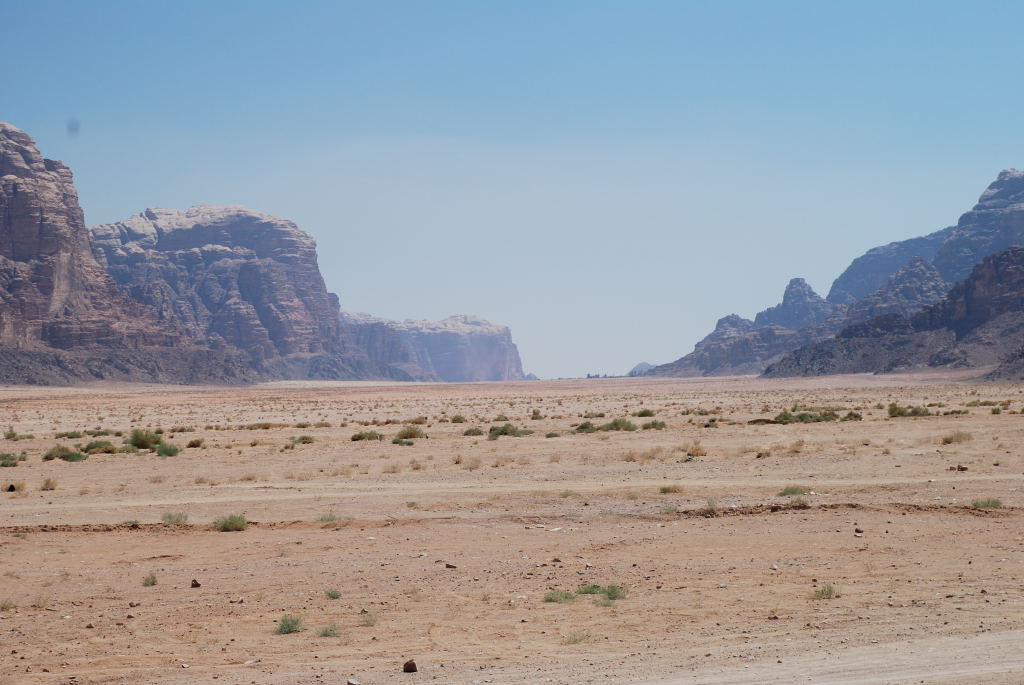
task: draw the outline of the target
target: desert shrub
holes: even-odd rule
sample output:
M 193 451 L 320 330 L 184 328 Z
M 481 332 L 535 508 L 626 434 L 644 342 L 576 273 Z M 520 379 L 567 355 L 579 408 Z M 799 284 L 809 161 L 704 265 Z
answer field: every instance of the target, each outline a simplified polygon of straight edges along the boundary
M 321 629 L 318 633 L 318 637 L 338 637 L 339 633 L 339 629 L 337 625 L 333 623 Z
M 127 441 L 129 445 L 138 449 L 145 450 L 153 450 L 156 446 L 162 442 L 162 437 L 155 432 L 143 429 L 133 429 Z
M 188 522 L 188 515 L 183 512 L 166 512 L 161 517 L 162 522 L 166 524 L 183 524 Z
M 39 490 L 46 491 L 54 491 L 57 487 L 57 481 L 51 477 L 47 477 L 43 482 Z
M 863 419 L 862 415 L 858 412 L 852 410 L 847 412 L 847 414 L 842 417 L 840 421 L 860 421 Z
M 597 432 L 598 428 L 590 421 L 584 421 L 577 426 L 573 431 L 575 433 L 579 433 L 584 434 Z
M 19 460 L 17 456 L 13 454 L 7 453 L 0 453 L 0 467 L 18 467 Z
M 997 406 L 991 408 L 991 414 L 996 415 L 997 415 L 1001 414 L 1002 410 L 1002 408 Z
M 539 409 L 533 409 L 529 419 L 534 420 L 541 420 L 547 417 L 542 415 Z
M 341 592 L 336 589 L 329 589 L 325 591 L 325 595 L 328 599 L 333 600 L 338 600 L 341 596 Z
M 488 440 L 496 440 L 502 436 L 507 436 L 518 437 L 528 435 L 533 433 L 533 430 L 520 429 L 516 428 L 512 423 L 506 423 L 501 426 L 491 426 L 488 433 Z
M 75 462 L 82 461 L 88 458 L 86 454 L 83 454 L 66 446 L 61 445 L 57 445 L 46 452 L 43 456 L 43 461 L 49 461 L 55 459 L 59 459 L 70 462 Z
M 149 587 L 157 585 L 157 578 L 155 573 L 151 572 L 143 578 L 142 585 L 145 587 Z
M 204 443 L 204 439 L 200 438 L 192 439 L 187 443 L 187 448 L 198 448 L 202 447 Z
M 417 426 L 411 425 L 403 428 L 396 434 L 396 439 L 401 440 L 406 440 L 422 438 L 427 438 L 426 434 Z
M 464 436 L 479 436 L 483 435 L 483 430 L 477 427 L 471 427 L 473 428 L 466 429 L 463 433 Z
M 795 413 L 785 410 L 775 417 L 775 421 L 782 424 L 797 423 L 808 423 L 834 421 L 840 417 L 834 411 L 828 410 L 820 412 L 814 412 L 800 411 Z
M 932 415 L 927 408 L 919 406 L 901 406 L 895 403 L 888 404 L 888 415 L 893 418 L 900 417 L 919 417 Z
M 815 600 L 830 600 L 840 596 L 839 588 L 830 583 L 825 583 L 822 587 L 816 590 L 812 593 L 811 598 Z
M 509 418 L 503 414 L 500 414 L 494 418 L 492 422 L 508 422 Z
M 67 431 L 55 434 L 55 439 L 60 439 L 64 438 L 71 439 L 79 439 L 83 437 L 83 434 L 79 431 Z
M 665 486 L 661 486 L 658 491 L 662 494 L 678 493 L 681 492 L 681 487 L 677 485 L 669 485 Z
M 655 417 L 655 412 L 648 408 L 644 408 L 632 414 L 632 416 L 642 418 L 651 417 Z
M 411 419 L 407 419 L 403 421 L 403 423 L 417 425 L 425 425 L 428 421 L 427 417 L 423 416 L 419 416 Z
M 315 441 L 313 437 L 308 435 L 301 435 L 299 436 L 290 438 L 291 444 L 313 444 Z
M 402 446 L 414 446 L 414 441 L 402 439 L 397 437 L 392 440 L 392 444 L 396 444 Z
M 977 499 L 972 502 L 972 506 L 977 509 L 990 508 L 1000 508 L 1003 506 L 1001 500 L 997 498 L 986 498 L 982 499 Z
M 576 597 L 575 593 L 562 590 L 553 590 L 546 593 L 543 598 L 543 602 L 556 603 L 565 603 L 574 601 Z
M 663 421 L 652 421 L 643 423 L 641 427 L 644 430 L 662 430 L 666 428 L 666 423 Z
M 384 435 L 375 431 L 370 430 L 368 431 L 361 431 L 352 435 L 351 440 L 353 441 L 376 440 L 380 441 L 384 439 Z
M 213 524 L 214 529 L 220 532 L 232 532 L 243 531 L 247 528 L 248 523 L 245 517 L 241 515 L 229 515 L 215 520 Z
M 301 618 L 285 614 L 279 621 L 274 633 L 280 635 L 293 633 L 301 630 Z
M 104 453 L 113 454 L 117 452 L 117 448 L 110 441 L 102 440 L 94 440 L 96 441 L 91 441 L 84 446 L 83 451 L 87 454 L 95 454 Z
M 777 496 L 783 497 L 797 495 L 803 495 L 808 493 L 809 489 L 802 486 L 790 485 L 782 489 Z
M 545 434 L 545 438 L 555 438 L 560 437 L 560 434 L 557 432 L 549 432 Z
M 635 431 L 639 428 L 627 419 L 623 418 L 617 418 L 610 422 L 602 425 L 597 430 L 604 431 Z
M 583 418 L 587 419 L 596 418 L 603 418 L 606 416 L 605 412 L 596 412 L 588 411 L 583 414 Z
M 455 414 L 457 415 L 452 416 L 450 420 L 453 423 L 464 423 L 466 420 L 464 416 L 460 414 Z
M 179 454 L 180 448 L 172 444 L 161 442 L 156 449 L 156 453 L 158 456 L 165 457 L 175 456 Z

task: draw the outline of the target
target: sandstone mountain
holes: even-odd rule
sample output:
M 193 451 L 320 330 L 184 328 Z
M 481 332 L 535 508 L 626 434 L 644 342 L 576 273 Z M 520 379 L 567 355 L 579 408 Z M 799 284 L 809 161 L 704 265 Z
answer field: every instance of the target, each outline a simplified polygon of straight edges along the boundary
M 395 321 L 377 318 L 364 314 L 345 313 L 343 321 L 352 328 L 355 339 L 361 345 L 391 359 L 403 369 L 422 369 L 433 379 L 456 382 L 525 380 L 517 347 L 513 341 L 509 327 L 493 324 L 476 316 L 462 315 L 449 317 L 438 322 L 428 321 Z
M 236 383 L 275 379 L 510 380 L 524 377 L 508 329 L 467 316 L 433 324 L 379 324 L 342 319 L 338 298 L 327 291 L 318 266 L 315 241 L 292 222 L 240 207 L 197 206 L 186 210 L 151 209 L 123 221 L 86 228 L 68 167 L 41 157 L 32 138 L 11 125 L 0 125 L 0 383 L 68 383 L 93 379 Z
M 937 268 L 919 256 L 915 256 L 902 268 L 897 271 L 877 290 L 852 304 L 847 311 L 847 323 L 853 323 L 892 313 L 908 316 L 921 309 L 942 299 L 950 289 L 950 284 L 943 279 Z
M 1011 368 L 1019 352 L 1024 331 L 1024 247 L 1017 246 L 984 258 L 965 280 L 955 285 L 942 300 L 909 316 L 891 312 L 845 328 L 835 338 L 802 347 L 768 368 L 764 374 L 770 377 L 872 372 L 876 373 L 939 367 L 969 368 L 986 366 L 1004 362 Z
M 844 327 L 887 313 L 909 316 L 921 308 L 941 300 L 952 283 L 963 279 L 982 258 L 1013 245 L 1024 243 L 1024 172 L 1011 169 L 1001 172 L 996 180 L 987 188 L 973 209 L 962 216 L 957 225 L 920 237 L 876 247 L 854 260 L 833 284 L 827 298 L 823 301 L 800 279 L 791 280 L 781 304 L 761 312 L 752 322 L 738 317 L 722 319 L 715 331 L 699 342 L 692 353 L 649 372 L 655 375 L 682 376 L 758 373 L 797 348 L 832 338 Z
M 86 380 L 143 380 L 179 382 L 245 382 L 254 379 L 254 373 L 232 355 L 198 348 L 190 344 L 187 334 L 172 324 L 155 320 L 146 309 L 124 296 L 94 257 L 70 170 L 59 162 L 43 158 L 31 137 L 14 127 L 0 121 L 0 383 L 65 383 Z
M 801 278 L 795 278 L 790 281 L 785 289 L 782 302 L 757 314 L 754 320 L 754 327 L 760 327 L 773 325 L 794 330 L 818 324 L 826 320 L 835 308 L 820 296 Z

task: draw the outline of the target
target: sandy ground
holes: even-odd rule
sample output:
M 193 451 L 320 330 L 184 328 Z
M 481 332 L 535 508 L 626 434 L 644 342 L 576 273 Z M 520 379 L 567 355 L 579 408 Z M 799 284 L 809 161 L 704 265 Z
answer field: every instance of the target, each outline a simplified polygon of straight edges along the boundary
M 784 381 L 627 379 L 496 384 L 281 383 L 242 389 L 112 386 L 65 389 L 0 388 L 0 426 L 33 438 L 0 441 L 0 452 L 26 456 L 15 468 L 0 468 L 0 637 L 0 683 L 346 683 L 647 683 L 651 685 L 769 683 L 1022 683 L 1024 670 L 1024 385 L 982 385 L 936 376 L 852 377 Z M 158 429 L 181 454 L 94 454 L 84 461 L 41 460 L 48 448 L 107 439 L 120 448 L 124 436 L 55 438 L 62 431 Z M 861 413 L 862 420 L 796 424 L 752 424 L 796 405 Z M 582 420 L 600 425 L 616 418 L 665 422 L 665 429 L 572 433 Z M 623 586 L 627 595 L 614 601 L 589 593 L 564 602 L 543 601 L 552 590 L 573 592 L 584 584 Z M 889 418 L 888 403 L 925 406 L 938 417 Z M 242 532 L 217 532 L 210 522 L 229 514 L 244 515 L 251 525 Z M 390 443 L 399 430 L 415 424 L 428 436 L 407 447 Z M 533 434 L 487 440 L 488 427 L 508 422 Z M 302 619 L 297 633 L 274 634 L 284 614 Z M 385 441 L 351 441 L 364 429 L 382 432 Z M 972 506 L 987 497 L 1002 500 L 999 509 Z M 187 514 L 187 523 L 163 523 L 164 514 Z M 780 496 L 786 486 L 803 486 L 804 495 Z M 410 658 L 419 672 L 401 673 Z

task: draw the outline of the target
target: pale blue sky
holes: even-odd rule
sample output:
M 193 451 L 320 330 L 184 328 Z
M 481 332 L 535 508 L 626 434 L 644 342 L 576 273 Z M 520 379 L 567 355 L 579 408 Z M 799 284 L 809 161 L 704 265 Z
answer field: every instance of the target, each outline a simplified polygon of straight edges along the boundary
M 511 326 L 527 369 L 544 377 L 623 372 L 639 361 L 667 362 L 689 351 L 722 314 L 750 315 L 779 300 L 787 279 L 803 275 L 822 295 L 849 260 L 874 245 L 935 230 L 955 222 L 1002 167 L 1024 166 L 1021 30 L 1024 2 L 445 2 L 140 2 L 0 0 L 5 61 L 0 116 L 36 137 L 43 152 L 72 166 L 88 223 L 120 220 L 149 206 L 184 207 L 197 203 L 240 204 L 294 220 L 318 239 L 324 277 L 348 309 L 396 318 L 435 318 L 472 312 Z M 77 138 L 65 130 L 72 117 L 82 124 Z

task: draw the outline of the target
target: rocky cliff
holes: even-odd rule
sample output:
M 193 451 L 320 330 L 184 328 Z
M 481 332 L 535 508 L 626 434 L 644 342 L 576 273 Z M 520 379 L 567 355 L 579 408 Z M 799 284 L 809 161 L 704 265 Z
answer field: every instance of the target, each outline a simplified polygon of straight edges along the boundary
M 785 290 L 782 302 L 757 314 L 753 321 L 734 314 L 719 319 L 713 332 L 696 344 L 693 352 L 673 362 L 655 367 L 649 371 L 649 375 L 673 377 L 758 374 L 769 364 L 802 345 L 824 338 L 838 330 L 845 307 L 833 305 L 820 298 L 803 279 L 795 278 L 790 281 Z
M 118 291 L 110 277 L 94 259 L 70 170 L 60 162 L 42 158 L 32 138 L 13 126 L 0 122 L 0 346 L 19 349 L 48 348 L 66 349 L 109 346 L 128 348 L 172 345 L 181 341 L 180 332 L 171 327 L 157 325 Z
M 797 348 L 832 338 L 842 328 L 889 312 L 907 316 L 942 299 L 952 282 L 962 280 L 983 257 L 1024 241 L 1024 172 L 1011 169 L 1002 172 L 984 192 L 975 207 L 961 217 L 957 225 L 923 236 L 876 247 L 859 257 L 834 281 L 828 297 L 822 301 L 801 278 L 791 281 L 781 304 L 761 312 L 752 322 L 745 320 L 742 326 L 723 318 L 718 329 L 696 345 L 692 353 L 676 361 L 653 369 L 652 374 L 679 376 L 758 373 Z M 883 349 L 872 354 L 883 355 Z
M 394 359 L 399 368 L 409 373 L 424 372 L 432 379 L 454 382 L 522 380 L 524 376 L 518 351 L 508 327 L 493 324 L 479 317 L 464 315 L 449 317 L 438 322 L 426 321 L 394 321 L 376 318 L 363 314 L 346 314 L 343 321 L 355 331 L 355 338 L 363 345 L 375 350 L 374 355 Z M 377 350 L 376 345 L 387 346 Z
M 835 308 L 820 296 L 801 278 L 795 278 L 790 281 L 785 289 L 782 302 L 757 314 L 754 320 L 754 328 L 773 325 L 793 330 L 815 325 L 825 321 Z
M 772 377 L 817 375 L 841 373 L 879 373 L 929 367 L 982 367 L 1003 362 L 1011 368 L 1019 351 L 1024 330 L 1024 247 L 1016 246 L 985 258 L 971 272 L 965 280 L 955 285 L 942 300 L 908 317 L 894 312 L 843 329 L 835 338 L 802 347 L 766 369 L 765 375 Z
M 31 138 L 11 125 L 0 125 L 0 383 L 67 383 L 95 379 L 195 383 L 240 383 L 283 378 L 435 380 L 501 380 L 522 378 L 518 354 L 508 329 L 470 317 L 456 317 L 440 322 L 356 322 L 342 319 L 338 298 L 327 291 L 318 266 L 315 241 L 292 222 L 240 207 L 197 206 L 186 210 L 151 209 L 123 221 L 86 229 L 69 169 L 60 163 L 42 158 Z
M 245 353 L 253 367 L 267 377 L 338 379 L 393 377 L 354 347 L 342 325 L 338 298 L 327 291 L 318 266 L 315 241 L 292 222 L 241 207 L 196 206 L 185 210 L 150 209 L 120 222 L 95 226 L 91 229 L 95 255 L 127 295 L 147 308 L 155 318 L 183 329 L 193 341 L 213 349 Z
M 915 256 L 906 265 L 891 276 L 887 280 L 880 288 L 852 304 L 847 311 L 847 322 L 851 324 L 886 314 L 897 314 L 909 316 L 923 308 L 939 301 L 947 294 L 950 286 L 942 277 L 937 268 L 919 256 Z

